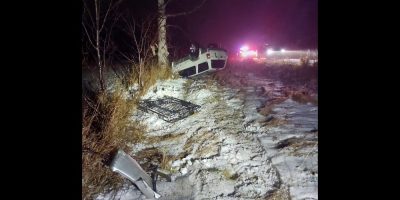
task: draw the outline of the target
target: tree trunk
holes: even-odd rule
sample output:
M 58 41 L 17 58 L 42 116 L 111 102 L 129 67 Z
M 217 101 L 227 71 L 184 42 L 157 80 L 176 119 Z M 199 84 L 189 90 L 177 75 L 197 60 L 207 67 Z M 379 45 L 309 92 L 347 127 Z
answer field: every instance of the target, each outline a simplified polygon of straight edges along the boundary
M 95 0 L 95 6 L 96 24 L 96 49 L 98 62 L 99 72 L 99 79 L 101 92 L 104 92 L 105 88 L 104 86 L 103 67 L 102 59 L 100 53 L 100 22 L 99 24 L 100 16 L 99 9 L 98 0 Z
M 97 49 L 96 47 L 97 55 L 99 70 L 99 76 L 100 88 L 103 93 L 105 89 L 104 84 L 103 69 L 103 65 L 101 61 L 101 58 L 99 46 L 100 45 L 99 42 L 99 33 L 97 33 L 96 36 L 96 41 Z
M 143 85 L 142 80 L 142 71 L 143 67 L 141 62 L 139 65 L 139 73 L 138 80 L 139 86 L 139 90 L 142 90 Z
M 167 46 L 166 29 L 166 22 L 165 7 L 164 0 L 158 0 L 158 14 L 159 12 L 158 21 L 158 64 L 163 67 L 167 67 L 168 65 L 168 55 L 169 55 Z

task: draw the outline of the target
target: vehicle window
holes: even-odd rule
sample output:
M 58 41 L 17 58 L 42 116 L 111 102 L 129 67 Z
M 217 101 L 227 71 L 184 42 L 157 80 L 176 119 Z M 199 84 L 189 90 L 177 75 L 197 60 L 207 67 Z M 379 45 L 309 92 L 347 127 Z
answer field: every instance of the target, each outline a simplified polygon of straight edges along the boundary
M 196 74 L 196 70 L 195 66 L 192 66 L 192 67 L 184 69 L 184 70 L 179 71 L 179 75 L 183 77 L 187 77 L 192 75 L 195 74 Z
M 209 66 L 208 67 L 208 62 L 204 62 L 198 65 L 198 73 L 208 70 Z
M 212 68 L 223 68 L 225 64 L 225 60 L 211 60 L 211 64 Z

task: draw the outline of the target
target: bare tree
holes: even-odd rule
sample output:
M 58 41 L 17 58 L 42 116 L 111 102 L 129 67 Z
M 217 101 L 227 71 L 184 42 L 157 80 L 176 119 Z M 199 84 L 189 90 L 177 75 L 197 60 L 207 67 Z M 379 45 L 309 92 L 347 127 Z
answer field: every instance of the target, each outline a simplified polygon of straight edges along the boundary
M 103 93 L 105 89 L 104 70 L 106 65 L 107 53 L 110 48 L 111 35 L 113 27 L 118 19 L 118 15 L 112 12 L 121 1 L 114 2 L 114 0 L 109 0 L 109 3 L 105 0 L 83 0 L 83 4 L 84 6 L 83 10 L 82 25 L 86 38 L 90 45 L 95 51 L 95 56 L 96 64 L 98 68 L 99 76 L 100 88 Z M 105 5 L 105 8 L 102 7 Z
M 154 25 L 155 17 L 150 16 L 140 22 L 139 22 L 133 17 L 124 17 L 125 27 L 123 30 L 132 38 L 132 46 L 131 44 L 133 54 L 128 55 L 121 53 L 134 67 L 137 62 L 136 69 L 138 76 L 138 84 L 141 89 L 143 85 L 142 80 L 142 76 L 144 68 L 152 59 L 151 58 L 155 56 L 154 47 L 157 40 L 156 35 L 156 28 Z
M 193 13 L 203 6 L 204 4 L 207 0 L 203 0 L 200 4 L 189 11 L 184 11 L 179 13 L 171 14 L 166 14 L 166 7 L 169 3 L 173 1 L 173 0 L 166 1 L 164 0 L 158 0 L 158 62 L 160 66 L 162 66 L 166 67 L 168 64 L 168 55 L 169 55 L 167 43 L 167 25 L 166 20 L 169 18 L 187 15 Z

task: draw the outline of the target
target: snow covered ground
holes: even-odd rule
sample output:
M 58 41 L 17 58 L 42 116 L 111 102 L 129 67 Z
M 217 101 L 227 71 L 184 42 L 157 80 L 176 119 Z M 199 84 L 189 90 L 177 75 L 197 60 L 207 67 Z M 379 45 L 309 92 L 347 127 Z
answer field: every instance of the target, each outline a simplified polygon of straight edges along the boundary
M 157 184 L 157 192 L 162 195 L 162 199 L 270 199 L 283 192 L 287 197 L 281 195 L 281 199 L 304 199 L 318 199 L 318 133 L 317 106 L 309 104 L 301 104 L 289 99 L 274 105 L 270 115 L 265 116 L 256 111 L 272 99 L 281 97 L 284 86 L 279 82 L 256 77 L 252 74 L 247 74 L 239 87 L 222 86 L 208 75 L 194 79 L 176 79 L 159 82 L 151 88 L 143 99 L 151 99 L 166 95 L 182 99 L 201 106 L 198 112 L 186 118 L 174 123 L 169 123 L 159 119 L 157 115 L 140 111 L 136 112 L 132 118 L 143 122 L 147 127 L 147 139 L 141 143 L 132 145 L 131 155 L 140 157 L 143 152 L 156 149 L 163 154 L 168 170 L 172 173 L 173 181 L 167 182 L 161 179 Z M 125 188 L 117 192 L 116 199 L 145 199 L 134 186 L 127 184 Z M 110 193 L 98 197 L 98 199 L 111 199 Z

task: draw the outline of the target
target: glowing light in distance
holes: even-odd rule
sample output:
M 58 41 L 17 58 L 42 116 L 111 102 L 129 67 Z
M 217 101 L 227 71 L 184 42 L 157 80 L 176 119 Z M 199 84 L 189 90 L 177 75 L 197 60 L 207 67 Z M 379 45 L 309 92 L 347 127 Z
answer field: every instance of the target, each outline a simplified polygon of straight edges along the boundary
M 249 47 L 245 45 L 246 46 L 242 46 L 240 49 L 241 51 L 245 51 L 249 50 Z

